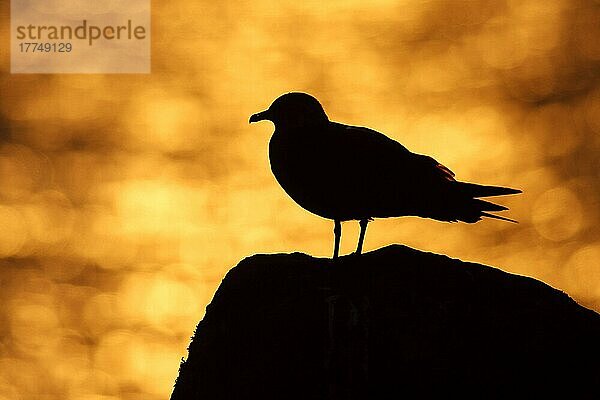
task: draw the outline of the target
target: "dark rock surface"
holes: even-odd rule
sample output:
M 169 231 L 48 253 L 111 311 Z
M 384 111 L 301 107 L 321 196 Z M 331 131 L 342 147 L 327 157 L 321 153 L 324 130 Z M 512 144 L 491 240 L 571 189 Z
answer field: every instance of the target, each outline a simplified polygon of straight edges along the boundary
M 197 328 L 189 348 L 189 356 L 181 367 L 171 400 L 212 399 L 385 399 L 408 398 L 600 398 L 600 315 L 578 305 L 564 293 L 534 279 L 506 273 L 494 268 L 394 245 L 359 256 L 345 256 L 335 262 L 298 253 L 251 256 L 241 262 L 227 274 Z

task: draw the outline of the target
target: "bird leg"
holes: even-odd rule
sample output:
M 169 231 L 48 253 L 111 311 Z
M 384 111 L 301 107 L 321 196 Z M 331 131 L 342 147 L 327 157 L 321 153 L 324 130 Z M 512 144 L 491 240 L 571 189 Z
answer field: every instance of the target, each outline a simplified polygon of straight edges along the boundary
M 355 254 L 360 255 L 362 251 L 362 248 L 366 232 L 367 225 L 369 221 L 369 219 L 362 219 L 359 221 L 360 231 L 359 238 L 356 251 Z
M 337 259 L 339 254 L 339 250 L 341 235 L 341 221 L 339 220 L 334 220 L 334 231 L 333 229 L 334 235 L 334 250 L 333 259 Z

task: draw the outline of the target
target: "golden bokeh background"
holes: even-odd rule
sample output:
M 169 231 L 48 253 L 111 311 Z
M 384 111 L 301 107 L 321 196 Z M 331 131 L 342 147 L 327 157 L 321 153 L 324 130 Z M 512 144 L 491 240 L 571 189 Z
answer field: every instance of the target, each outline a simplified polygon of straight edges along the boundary
M 332 223 L 303 211 L 284 194 L 270 173 L 266 151 L 272 124 L 248 125 L 248 115 L 266 108 L 275 97 L 289 90 L 307 91 L 318 97 L 333 120 L 375 128 L 404 143 L 410 150 L 431 155 L 457 172 L 457 179 L 522 188 L 525 194 L 503 199 L 520 225 L 488 220 L 475 225 L 442 223 L 414 218 L 379 220 L 369 226 L 366 250 L 396 242 L 538 278 L 565 291 L 586 307 L 600 311 L 600 2 L 589 0 L 486 0 L 262 1 L 176 1 L 152 3 L 152 73 L 148 75 L 13 75 L 9 73 L 9 7 L 4 1 L 0 9 L 0 142 L 0 399 L 65 399 L 70 400 L 167 399 L 194 328 L 224 274 L 243 257 L 256 253 L 300 251 L 328 257 L 332 250 Z M 342 252 L 354 250 L 357 223 L 344 223 Z

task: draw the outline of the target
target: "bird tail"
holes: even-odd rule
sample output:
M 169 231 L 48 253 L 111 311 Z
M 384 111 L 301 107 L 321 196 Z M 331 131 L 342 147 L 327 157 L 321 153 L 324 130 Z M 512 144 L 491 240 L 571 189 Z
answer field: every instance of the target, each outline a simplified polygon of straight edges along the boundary
M 504 206 L 496 204 L 491 202 L 478 199 L 473 199 L 472 202 L 473 202 L 473 206 L 479 210 L 480 211 L 501 211 L 508 210 L 508 208 Z
M 471 183 L 463 182 L 456 182 L 460 187 L 461 192 L 468 196 L 475 198 L 484 197 L 506 195 L 522 193 L 522 190 L 498 186 L 490 186 Z
M 469 223 L 473 223 L 478 221 L 485 217 L 516 223 L 517 221 L 501 216 L 494 214 L 494 212 L 509 210 L 507 207 L 483 200 L 479 197 L 486 197 L 513 194 L 521 193 L 521 190 L 503 187 L 493 186 L 488 186 L 470 183 L 460 182 L 456 182 L 458 190 L 458 197 L 457 199 L 462 206 L 457 208 L 462 209 L 457 219 Z
M 514 223 L 518 223 L 518 221 L 504 217 L 493 214 L 492 214 L 485 212 L 481 212 L 481 216 L 484 216 L 490 218 L 506 221 Z
M 517 223 L 517 221 L 504 217 L 493 214 L 491 212 L 501 211 L 508 210 L 507 207 L 490 202 L 474 198 L 470 203 L 469 210 L 465 216 L 462 220 L 470 223 L 479 221 L 483 217 L 493 218 L 510 222 Z

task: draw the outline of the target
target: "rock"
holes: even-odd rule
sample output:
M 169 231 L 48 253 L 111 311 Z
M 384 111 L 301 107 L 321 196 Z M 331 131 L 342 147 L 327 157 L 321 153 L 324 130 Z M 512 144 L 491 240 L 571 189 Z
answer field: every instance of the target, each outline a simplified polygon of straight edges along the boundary
M 418 251 L 401 245 L 393 245 L 359 256 L 349 255 L 335 261 L 299 254 L 256 255 L 245 259 L 227 274 L 197 328 L 189 348 L 188 358 L 181 365 L 171 400 L 212 399 L 370 399 L 447 397 L 472 398 L 529 398 L 533 397 L 600 398 L 600 315 L 579 305 L 562 292 L 534 279 L 507 273 L 494 268 Z

